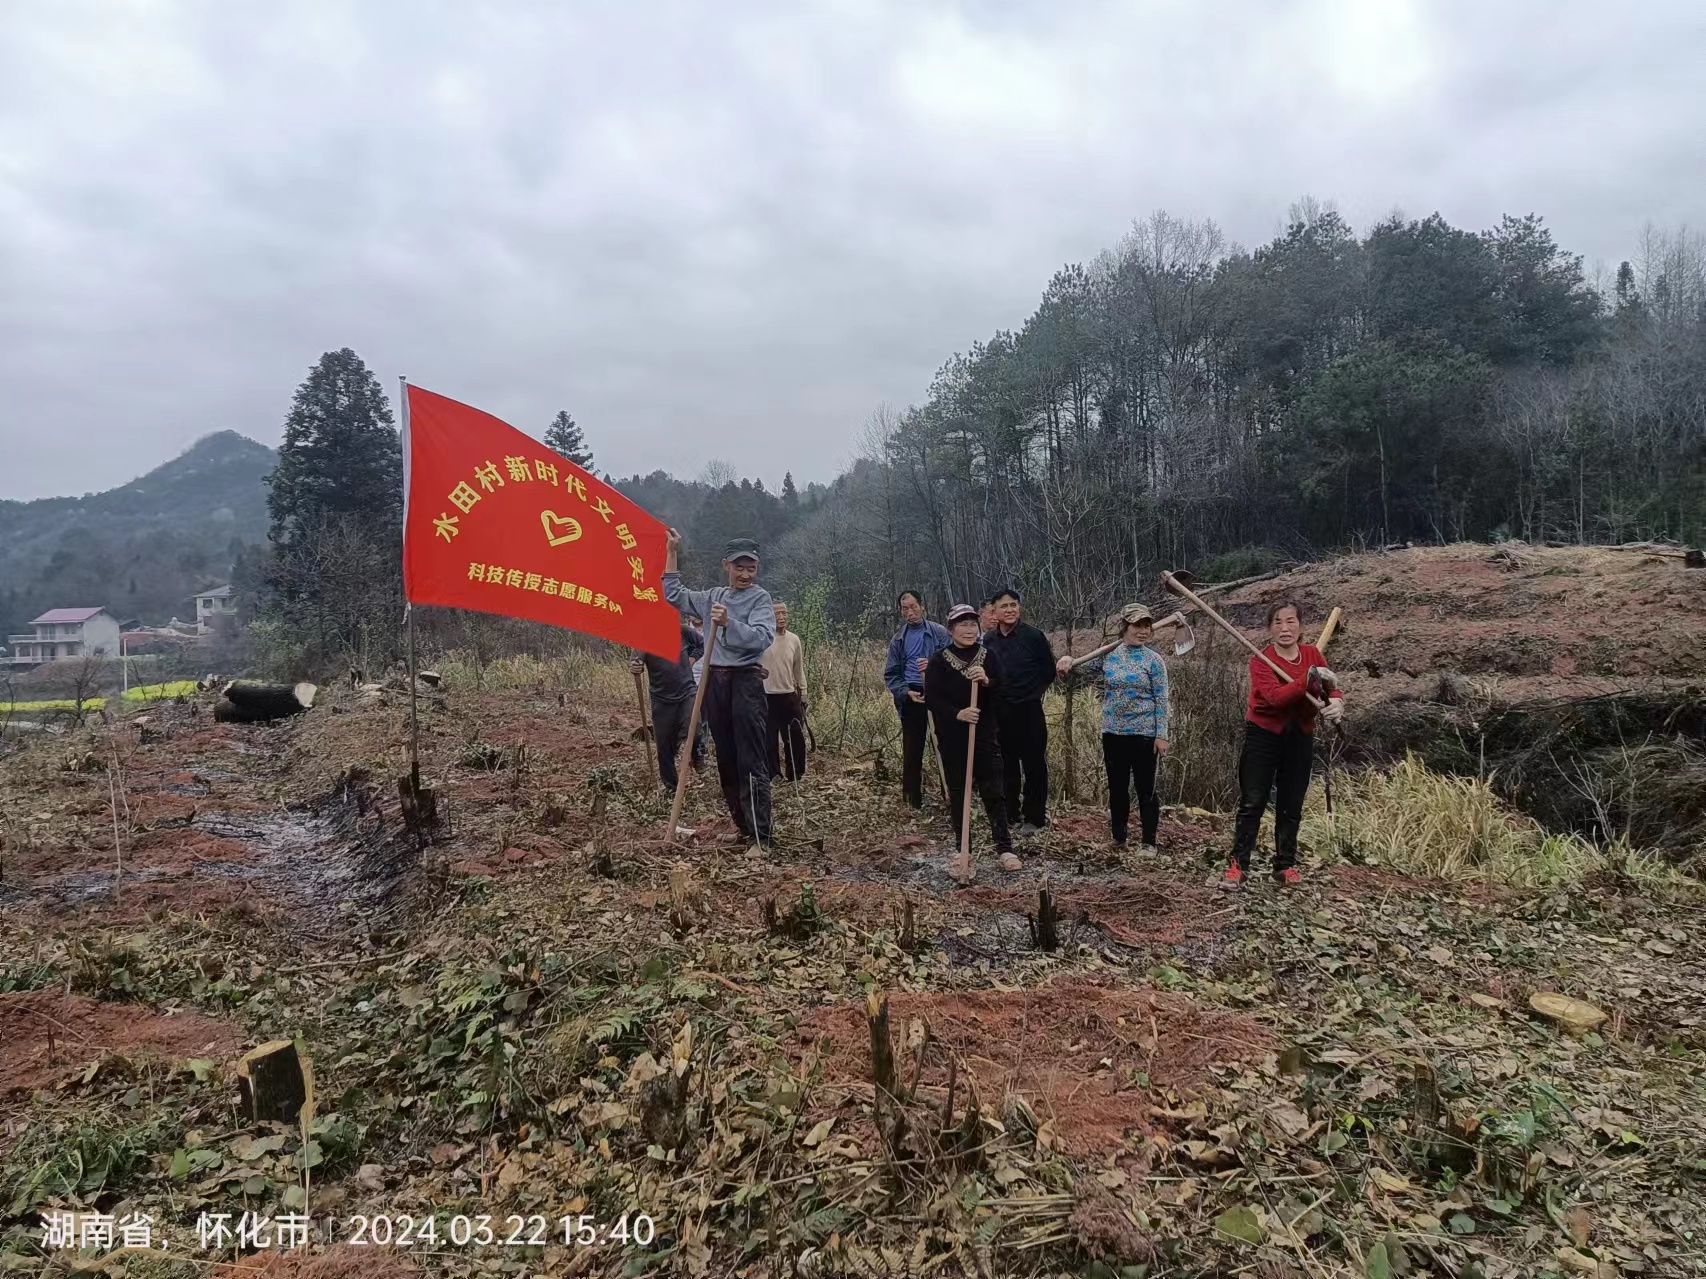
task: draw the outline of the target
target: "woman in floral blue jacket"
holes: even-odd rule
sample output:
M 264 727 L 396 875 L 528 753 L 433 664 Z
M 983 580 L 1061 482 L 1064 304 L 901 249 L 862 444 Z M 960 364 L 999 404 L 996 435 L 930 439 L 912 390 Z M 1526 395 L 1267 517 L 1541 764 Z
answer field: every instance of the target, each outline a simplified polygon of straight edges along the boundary
M 1103 686 L 1102 743 L 1108 781 L 1111 829 L 1114 845 L 1122 847 L 1127 843 L 1131 785 L 1135 779 L 1143 845 L 1150 849 L 1155 847 L 1160 811 L 1155 782 L 1158 758 L 1168 752 L 1168 687 L 1166 667 L 1160 655 L 1148 646 L 1154 634 L 1153 614 L 1142 604 L 1129 604 L 1122 612 L 1122 641 L 1102 658 L 1084 661 L 1086 669 L 1099 662 L 1099 683 Z M 1070 657 L 1058 661 L 1060 675 L 1069 675 L 1077 664 Z

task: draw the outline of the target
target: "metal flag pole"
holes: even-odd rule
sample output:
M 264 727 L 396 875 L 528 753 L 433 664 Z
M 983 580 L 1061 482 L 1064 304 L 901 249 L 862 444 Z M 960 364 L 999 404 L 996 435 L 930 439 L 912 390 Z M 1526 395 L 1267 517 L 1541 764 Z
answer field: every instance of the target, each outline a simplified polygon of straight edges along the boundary
M 406 605 L 407 651 L 408 674 L 410 701 L 410 770 L 411 784 L 418 793 L 420 784 L 418 712 L 418 683 L 416 669 L 415 628 L 411 605 Z

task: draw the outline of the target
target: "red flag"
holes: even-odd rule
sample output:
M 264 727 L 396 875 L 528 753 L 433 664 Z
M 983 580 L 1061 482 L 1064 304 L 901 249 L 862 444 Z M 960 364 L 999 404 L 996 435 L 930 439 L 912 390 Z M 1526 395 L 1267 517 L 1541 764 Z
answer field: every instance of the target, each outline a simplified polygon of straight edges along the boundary
M 664 526 L 619 492 L 499 419 L 451 399 L 406 384 L 404 408 L 405 510 L 403 569 L 405 596 L 412 603 L 451 606 L 539 621 L 599 636 L 672 659 L 680 652 L 680 613 L 663 599 L 661 580 L 668 536 Z

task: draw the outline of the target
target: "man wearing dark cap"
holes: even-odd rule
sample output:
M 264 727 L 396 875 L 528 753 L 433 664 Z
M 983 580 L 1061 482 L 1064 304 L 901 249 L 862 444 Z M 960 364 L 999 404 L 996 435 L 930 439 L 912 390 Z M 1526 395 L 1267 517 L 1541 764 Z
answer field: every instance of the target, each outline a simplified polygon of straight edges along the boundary
M 699 591 L 684 588 L 679 573 L 680 532 L 669 529 L 662 585 L 666 600 L 684 612 L 697 615 L 705 621 L 707 644 L 705 712 L 715 746 L 720 782 L 732 817 L 743 838 L 768 849 L 772 843 L 768 710 L 761 659 L 777 635 L 773 599 L 756 581 L 759 566 L 757 542 L 742 537 L 728 541 L 723 560 L 728 586 Z

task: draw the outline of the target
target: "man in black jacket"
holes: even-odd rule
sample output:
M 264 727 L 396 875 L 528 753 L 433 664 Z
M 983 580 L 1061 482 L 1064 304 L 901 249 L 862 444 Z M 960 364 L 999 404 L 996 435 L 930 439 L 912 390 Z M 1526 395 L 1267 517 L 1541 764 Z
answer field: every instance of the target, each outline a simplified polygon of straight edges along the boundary
M 1045 634 L 1020 620 L 1021 601 L 1016 591 L 1004 588 L 993 596 L 997 625 L 984 636 L 995 680 L 994 702 L 1005 775 L 1005 800 L 1008 814 L 1023 817 L 1014 833 L 1021 839 L 1032 837 L 1048 825 L 1047 810 L 1048 794 L 1047 725 L 1042 698 L 1057 676 L 1055 655 Z

